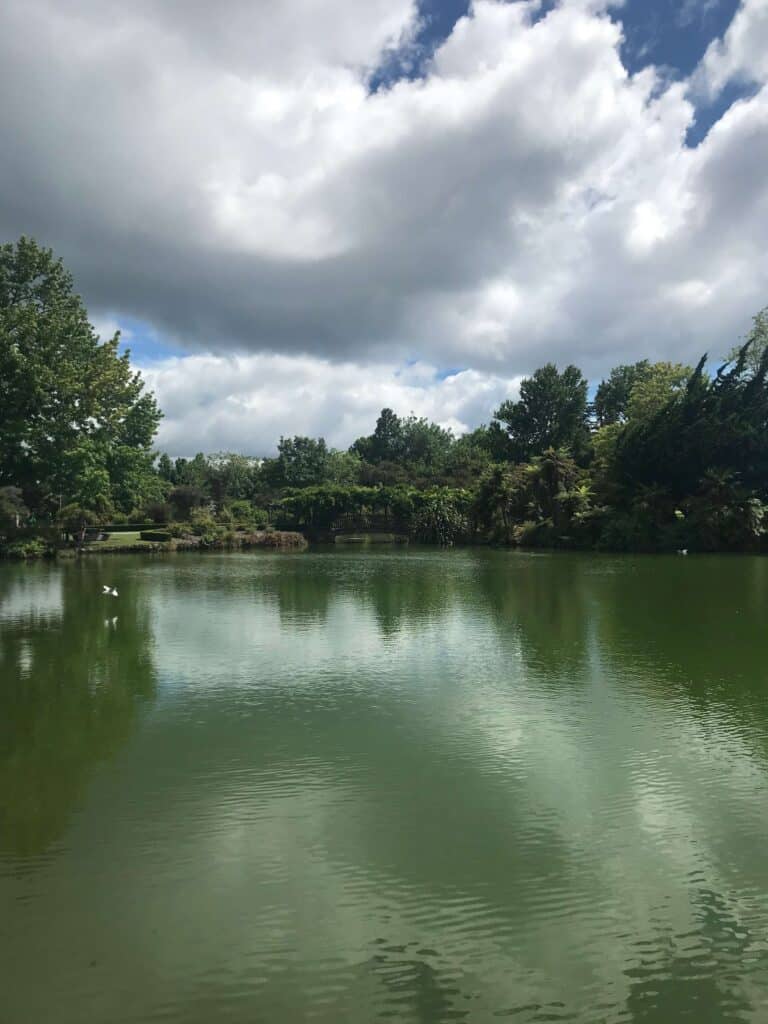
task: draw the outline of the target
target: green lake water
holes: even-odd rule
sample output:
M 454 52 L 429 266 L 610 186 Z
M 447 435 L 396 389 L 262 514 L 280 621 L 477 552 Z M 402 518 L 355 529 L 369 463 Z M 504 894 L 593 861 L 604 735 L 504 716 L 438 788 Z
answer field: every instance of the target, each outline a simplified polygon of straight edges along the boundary
M 0 1024 L 264 1024 L 464 1021 L 768 1022 L 768 558 L 622 557 L 392 549 L 370 552 L 94 558 L 68 564 L 0 565 Z M 101 583 L 115 584 L 120 597 L 102 597 Z

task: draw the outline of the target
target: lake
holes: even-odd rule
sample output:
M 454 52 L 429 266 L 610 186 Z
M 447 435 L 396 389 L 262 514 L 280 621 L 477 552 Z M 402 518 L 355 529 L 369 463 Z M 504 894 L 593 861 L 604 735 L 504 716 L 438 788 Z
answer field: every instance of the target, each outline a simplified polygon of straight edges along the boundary
M 768 1020 L 768 559 L 744 557 L 629 557 L 416 548 L 246 555 L 113 556 L 63 564 L 0 565 L 0 1022 L 4 1024 L 395 1022 L 731 1022 Z M 119 597 L 102 597 L 102 582 L 117 586 Z

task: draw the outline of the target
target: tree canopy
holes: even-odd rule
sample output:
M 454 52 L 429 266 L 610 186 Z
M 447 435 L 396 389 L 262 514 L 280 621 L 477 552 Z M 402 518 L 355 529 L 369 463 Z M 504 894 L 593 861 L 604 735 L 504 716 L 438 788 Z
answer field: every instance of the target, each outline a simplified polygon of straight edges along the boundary
M 326 530 L 342 516 L 388 518 L 416 538 L 445 545 L 460 540 L 631 549 L 758 550 L 768 535 L 768 308 L 756 314 L 747 340 L 714 372 L 703 357 L 695 368 L 678 363 L 642 360 L 616 366 L 598 385 L 590 405 L 587 380 L 576 366 L 544 365 L 522 381 L 518 396 L 502 402 L 491 421 L 457 438 L 445 425 L 383 407 L 370 434 L 358 438 L 347 451 L 331 448 L 323 437 L 281 436 L 274 456 L 261 457 L 235 452 L 171 454 L 151 451 L 161 414 L 116 336 L 99 339 L 68 273 L 52 252 L 24 238 L 0 248 L 0 541 L 54 519 L 71 532 L 120 514 L 178 527 L 186 523 L 203 532 L 276 523 L 301 529 Z
M 580 370 L 571 364 L 560 373 L 554 364 L 549 363 L 521 382 L 519 400 L 504 402 L 494 414 L 495 419 L 507 432 L 510 444 L 510 453 L 514 461 L 525 461 L 543 453 L 546 449 L 567 446 L 580 455 L 584 453 L 588 441 L 587 400 L 588 385 Z
M 23 237 L 15 244 L 0 245 L 0 483 L 19 487 L 34 503 L 52 506 L 74 502 L 96 509 L 126 508 L 157 493 L 157 476 L 152 469 L 151 447 L 161 416 L 153 396 L 145 390 L 141 376 L 131 368 L 129 352 L 119 354 L 119 335 L 101 342 L 90 323 L 81 298 L 74 292 L 72 278 L 50 251 Z

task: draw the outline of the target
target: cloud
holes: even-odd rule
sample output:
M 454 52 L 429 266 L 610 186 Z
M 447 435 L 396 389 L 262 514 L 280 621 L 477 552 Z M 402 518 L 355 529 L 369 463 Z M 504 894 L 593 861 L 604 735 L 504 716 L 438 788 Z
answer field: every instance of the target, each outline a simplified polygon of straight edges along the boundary
M 723 39 L 711 42 L 703 61 L 699 77 L 713 94 L 720 92 L 728 82 L 733 80 L 744 83 L 768 84 L 768 3 L 764 0 L 743 0 L 741 5 Z
M 275 371 L 275 355 L 317 368 L 317 388 L 335 386 L 339 367 L 354 365 L 375 388 L 380 368 L 420 361 L 434 368 L 465 366 L 485 379 L 512 379 L 549 359 L 576 362 L 594 379 L 616 363 L 641 357 L 695 360 L 703 350 L 725 352 L 768 297 L 766 152 L 768 133 L 766 88 L 730 108 L 694 150 L 684 141 L 695 114 L 691 84 L 670 82 L 651 67 L 631 76 L 621 62 L 621 9 L 591 0 L 565 0 L 541 17 L 537 3 L 477 0 L 426 65 L 424 77 L 370 93 L 367 82 L 390 50 L 409 46 L 419 23 L 415 3 L 398 0 L 256 3 L 119 3 L 115 0 L 7 0 L 0 10 L 0 90 L 16 99 L 0 107 L 0 133 L 8 142 L 0 159 L 0 231 L 5 238 L 28 232 L 58 249 L 95 314 L 148 323 L 166 340 L 214 359 L 247 353 Z M 764 3 L 746 0 L 724 41 L 707 54 L 706 72 L 714 83 L 736 73 L 762 78 L 764 48 L 750 42 L 764 26 Z
M 260 456 L 272 454 L 280 435 L 324 436 L 332 446 L 346 448 L 357 437 L 371 432 L 381 408 L 388 405 L 401 415 L 425 416 L 459 434 L 487 419 L 505 398 L 517 395 L 519 380 L 464 370 L 444 375 L 422 362 L 405 367 L 387 364 L 361 366 L 353 363 L 334 363 L 312 357 L 265 355 L 232 356 L 194 355 L 164 360 L 142 369 L 144 378 L 156 394 L 164 414 L 157 445 L 175 456 L 204 451 L 237 450 Z

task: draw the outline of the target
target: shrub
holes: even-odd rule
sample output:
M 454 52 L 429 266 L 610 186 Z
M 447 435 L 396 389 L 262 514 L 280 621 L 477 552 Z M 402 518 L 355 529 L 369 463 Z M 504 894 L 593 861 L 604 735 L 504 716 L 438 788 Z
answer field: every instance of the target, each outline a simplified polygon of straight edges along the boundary
M 101 517 L 93 510 L 81 507 L 75 504 L 71 504 L 64 507 L 60 512 L 57 518 L 64 532 L 73 537 L 78 536 L 82 539 L 88 526 L 97 524 Z
M 192 532 L 191 526 L 187 523 L 172 523 L 167 526 L 167 531 L 172 538 L 182 538 Z
M 269 516 L 266 510 L 262 508 L 256 507 L 249 501 L 243 499 L 239 499 L 232 502 L 228 507 L 233 521 L 239 525 L 260 529 L 266 527 L 269 521 Z
M 211 514 L 206 509 L 194 509 L 191 516 L 191 531 L 196 535 L 202 537 L 209 535 L 215 536 L 219 536 L 222 531 L 221 528 Z
M 202 503 L 205 497 L 202 491 L 198 488 L 188 485 L 181 485 L 172 490 L 169 495 L 169 500 L 177 516 L 184 517 L 189 517 L 193 509 L 197 509 Z
M 29 538 L 11 542 L 0 549 L 2 556 L 7 558 L 22 559 L 28 559 L 46 557 L 52 555 L 52 549 L 48 544 L 39 538 Z
M 156 501 L 150 503 L 146 509 L 146 517 L 156 524 L 166 524 L 171 520 L 172 514 L 172 508 L 170 504 L 166 502 Z
M 467 517 L 459 506 L 454 496 L 447 493 L 436 493 L 427 497 L 423 504 L 413 517 L 413 530 L 418 539 L 428 543 L 435 543 L 445 546 L 450 546 L 459 538 L 466 535 L 469 529 L 469 525 Z
M 18 528 L 26 519 L 29 513 L 23 501 L 21 489 L 13 486 L 0 487 L 0 527 L 13 527 Z

